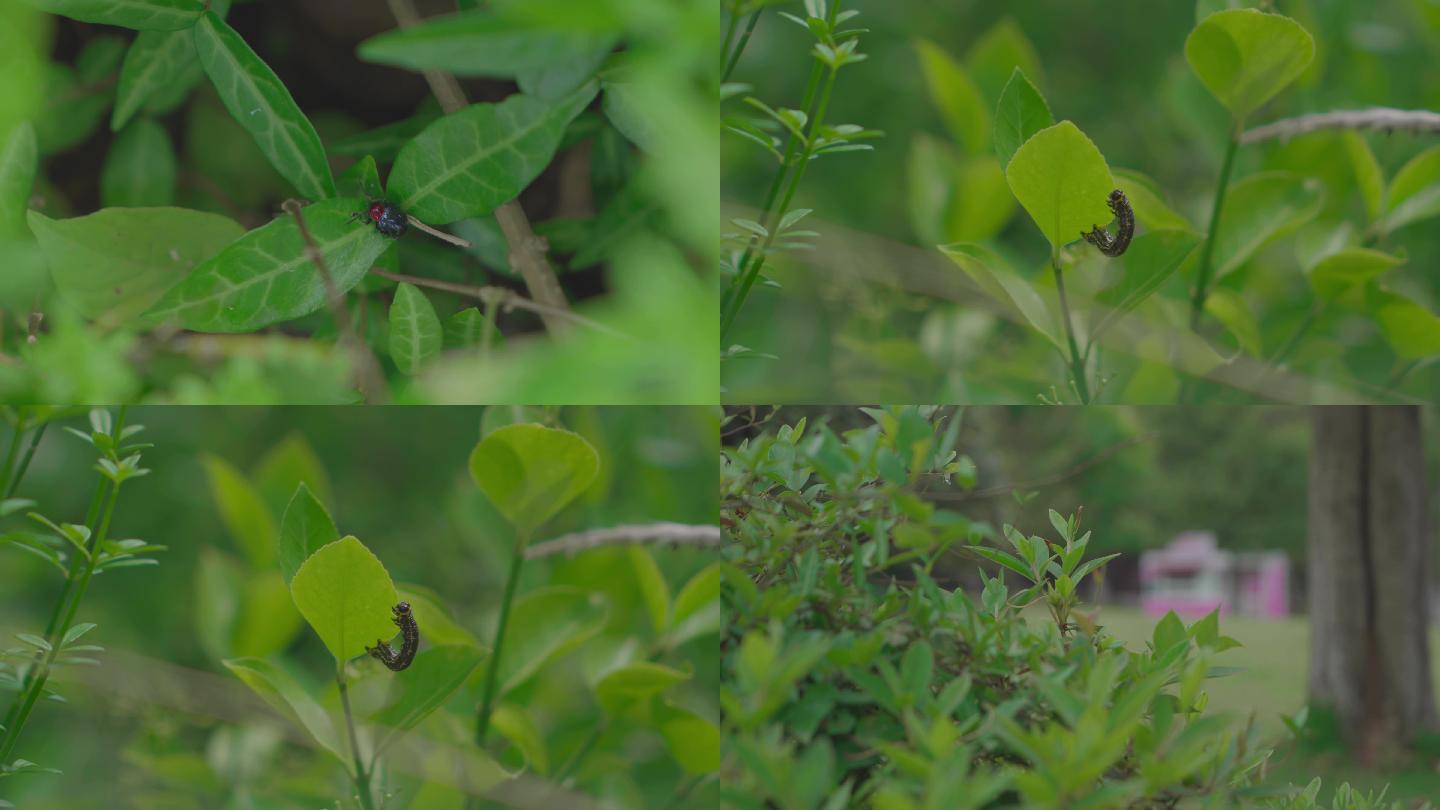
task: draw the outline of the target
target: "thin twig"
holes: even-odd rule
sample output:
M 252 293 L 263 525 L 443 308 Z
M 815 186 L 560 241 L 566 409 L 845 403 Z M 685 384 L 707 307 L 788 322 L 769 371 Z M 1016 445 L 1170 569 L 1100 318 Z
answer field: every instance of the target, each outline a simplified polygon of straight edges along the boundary
M 659 523 L 628 525 L 588 530 L 569 534 L 531 546 L 525 552 L 528 560 L 559 554 L 572 555 L 600 547 L 614 545 L 653 544 L 700 548 L 720 546 L 721 536 L 719 525 L 696 525 L 661 522 Z
M 1157 439 L 1158 434 L 1151 433 L 1137 436 L 1115 444 L 1062 472 L 1035 480 L 954 493 L 938 492 L 925 492 L 921 494 L 928 500 L 952 502 L 977 500 L 1007 494 L 1011 492 L 1032 490 L 1053 485 L 1078 476 L 1130 447 Z
M 339 330 L 339 344 L 350 354 L 355 365 L 355 381 L 365 401 L 373 403 L 382 388 L 378 367 L 368 349 L 357 336 L 342 293 L 337 286 L 323 255 L 304 220 L 301 203 L 293 198 L 282 203 L 282 209 L 291 215 L 295 221 L 303 242 L 306 257 L 316 268 L 325 289 L 326 304 Z
M 488 306 L 492 304 L 504 310 L 523 309 L 545 316 L 563 319 L 615 336 L 634 340 L 631 336 L 598 322 L 567 310 L 557 310 L 544 304 L 530 300 L 511 290 L 496 286 L 470 286 L 421 277 L 389 272 L 372 267 L 370 273 L 392 280 L 476 298 Z
M 454 235 L 436 229 L 407 214 L 407 220 L 410 225 L 436 238 L 462 248 L 469 248 L 473 246 L 469 241 Z
M 1422 110 L 1402 110 L 1390 108 L 1373 108 L 1362 110 L 1343 110 L 1299 116 L 1278 121 L 1246 131 L 1241 137 L 1241 143 L 1249 144 L 1271 139 L 1288 139 L 1324 129 L 1377 129 L 1389 132 L 1397 130 L 1415 133 L 1440 133 L 1440 113 Z
M 527 216 L 517 200 L 512 200 L 498 207 L 494 213 L 510 249 L 509 264 L 519 271 L 533 300 L 549 309 L 540 314 L 548 331 L 559 334 L 569 331 L 570 322 L 555 313 L 569 311 L 569 303 L 547 258 L 548 242 L 535 234 Z M 444 71 L 426 70 L 422 73 L 446 115 L 456 113 L 468 106 L 467 98 L 453 75 Z M 393 15 L 402 28 L 412 27 L 422 21 L 410 0 L 386 0 Z

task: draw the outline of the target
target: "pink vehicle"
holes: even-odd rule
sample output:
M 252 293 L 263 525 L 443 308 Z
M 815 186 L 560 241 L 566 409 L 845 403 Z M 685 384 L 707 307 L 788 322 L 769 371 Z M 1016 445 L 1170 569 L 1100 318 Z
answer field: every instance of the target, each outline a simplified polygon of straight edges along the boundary
M 1140 561 L 1141 603 L 1147 615 L 1160 616 L 1171 610 L 1184 617 L 1200 617 L 1218 608 L 1221 612 L 1276 618 L 1289 615 L 1289 561 L 1283 553 L 1257 552 L 1235 553 L 1219 548 L 1215 534 L 1208 532 L 1187 532 L 1178 536 L 1165 548 L 1142 553 Z

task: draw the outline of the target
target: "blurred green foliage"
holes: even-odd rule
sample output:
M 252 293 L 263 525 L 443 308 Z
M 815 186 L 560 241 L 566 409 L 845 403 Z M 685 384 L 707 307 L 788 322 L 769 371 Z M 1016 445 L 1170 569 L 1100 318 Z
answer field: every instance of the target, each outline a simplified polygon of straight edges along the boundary
M 716 512 L 716 412 L 702 408 L 376 408 L 130 408 L 128 422 L 146 424 L 148 475 L 127 486 L 112 532 L 169 546 L 159 567 L 108 572 L 92 586 L 78 617 L 100 625 L 88 637 L 109 650 L 89 677 L 61 682 L 70 703 L 45 707 L 28 726 L 21 754 L 64 773 L 6 780 L 6 797 L 27 808 L 210 807 L 253 800 L 269 807 L 312 807 L 347 795 L 338 762 L 271 716 L 219 662 L 234 656 L 261 656 L 319 696 L 336 666 L 323 644 L 303 627 L 275 557 L 282 516 L 300 480 L 328 507 L 341 533 L 361 537 L 418 610 L 423 654 L 445 644 L 489 645 L 515 538 L 511 525 L 470 478 L 468 459 L 480 436 L 512 423 L 537 421 L 574 431 L 595 448 L 600 463 L 595 480 L 536 534 L 536 541 L 584 529 L 661 521 L 713 525 Z M 706 778 L 705 727 L 716 722 L 718 586 L 707 551 L 611 546 L 527 561 L 518 586 L 509 688 L 498 704 L 490 749 L 507 771 L 529 765 L 521 793 L 563 773 L 577 802 L 588 796 L 630 806 L 661 807 L 679 795 L 714 802 L 714 779 Z M 85 445 L 54 426 L 44 436 L 18 494 L 36 499 L 48 515 L 83 515 L 92 489 Z M 54 570 L 39 559 L 1 548 L 0 631 L 7 637 L 41 624 L 56 591 Z M 415 732 L 435 744 L 474 746 L 475 680 Z M 399 807 L 459 807 L 456 795 L 413 778 L 425 766 L 414 762 L 387 774 Z M 358 705 L 377 705 L 390 674 L 361 657 L 353 695 Z M 599 686 L 605 675 L 653 656 L 665 681 Z M 670 599 L 664 622 L 656 624 L 657 595 Z M 575 643 L 554 647 L 559 632 Z

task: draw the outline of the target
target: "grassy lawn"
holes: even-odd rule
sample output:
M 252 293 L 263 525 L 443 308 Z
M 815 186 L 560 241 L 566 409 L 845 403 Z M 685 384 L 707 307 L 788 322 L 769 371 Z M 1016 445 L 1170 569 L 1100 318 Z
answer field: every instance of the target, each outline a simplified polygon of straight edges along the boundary
M 1302 616 L 1274 622 L 1244 617 L 1222 617 L 1220 630 L 1245 645 L 1220 655 L 1216 664 L 1245 668 L 1240 673 L 1209 681 L 1210 708 L 1244 717 L 1254 711 L 1257 724 L 1271 739 L 1282 740 L 1285 732 L 1279 715 L 1292 714 L 1304 704 L 1309 652 L 1309 624 Z M 1354 786 L 1377 790 L 1389 782 L 1391 799 L 1435 799 L 1440 796 L 1440 772 L 1422 764 L 1407 770 L 1382 773 L 1361 770 L 1342 755 L 1307 756 L 1291 750 L 1280 750 L 1273 761 L 1272 778 L 1282 784 L 1288 782 L 1304 784 L 1315 776 L 1323 777 L 1327 790 L 1347 780 Z M 1155 622 L 1136 608 L 1107 606 L 1101 607 L 1098 622 L 1133 649 L 1142 649 L 1152 632 Z M 1440 677 L 1440 631 L 1431 631 L 1432 672 Z

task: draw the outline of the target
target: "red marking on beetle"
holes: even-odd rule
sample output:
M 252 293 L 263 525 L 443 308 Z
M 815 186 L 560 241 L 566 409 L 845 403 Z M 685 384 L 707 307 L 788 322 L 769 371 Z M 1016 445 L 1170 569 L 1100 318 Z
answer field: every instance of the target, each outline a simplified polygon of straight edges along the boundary
M 383 215 L 385 210 L 385 204 L 381 202 L 370 203 L 368 210 L 368 216 L 373 221 L 378 223 Z

